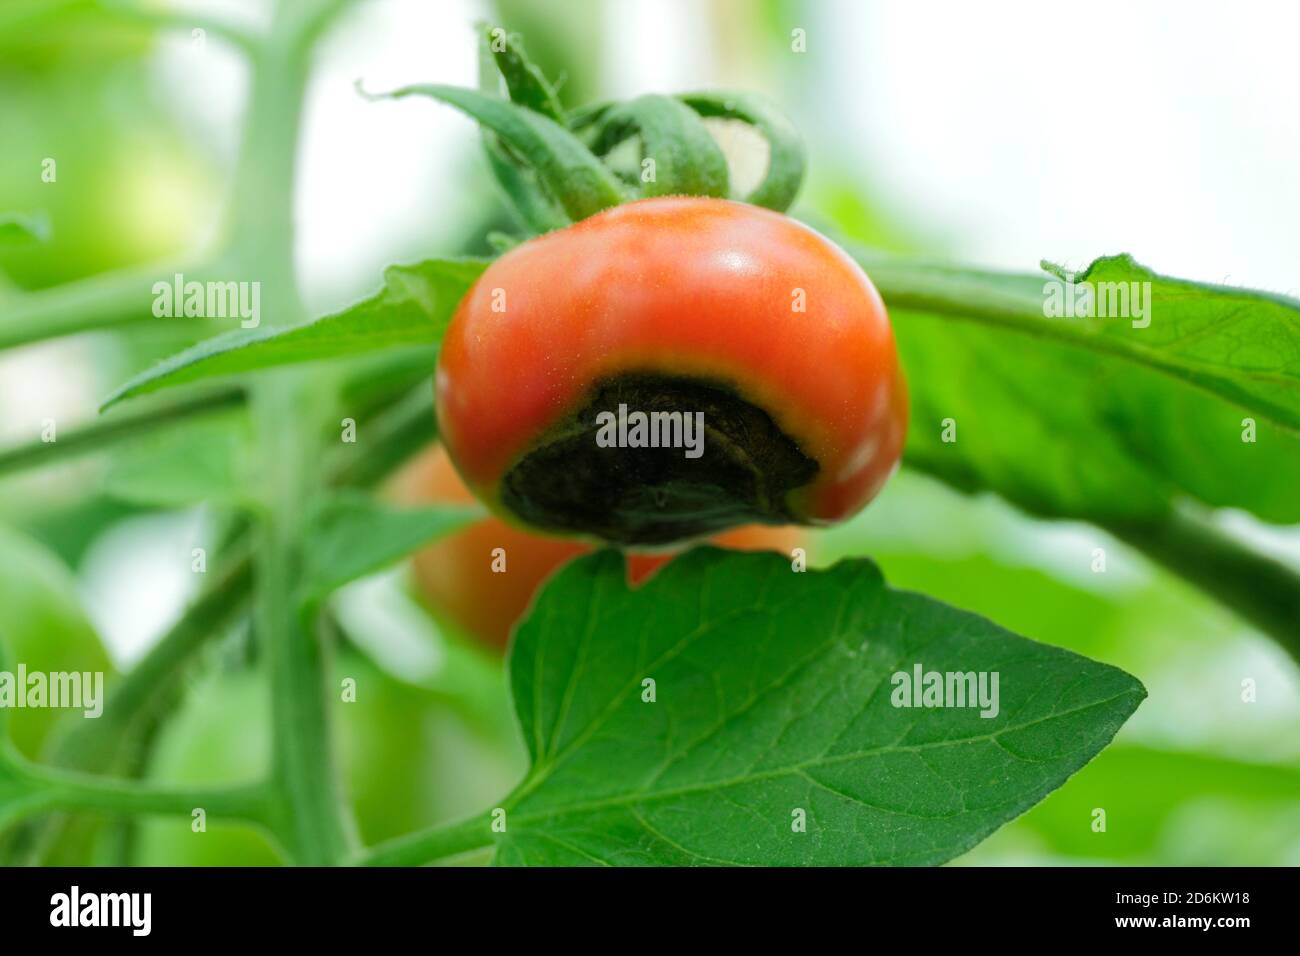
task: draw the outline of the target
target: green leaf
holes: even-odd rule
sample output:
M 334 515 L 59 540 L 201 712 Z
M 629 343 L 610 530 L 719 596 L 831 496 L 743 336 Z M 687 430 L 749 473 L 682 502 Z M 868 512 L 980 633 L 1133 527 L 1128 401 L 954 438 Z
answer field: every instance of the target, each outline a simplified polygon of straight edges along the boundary
M 483 509 L 475 506 L 433 506 L 414 509 L 396 509 L 383 505 L 360 493 L 340 492 L 319 505 L 308 523 L 303 589 L 306 600 L 316 599 L 349 582 L 384 568 L 433 540 L 455 531 L 484 517 Z
M 829 570 L 795 574 L 781 557 L 704 548 L 677 559 L 641 589 L 628 591 L 622 559 L 608 551 L 580 559 L 558 572 L 517 634 L 509 662 L 516 709 L 533 766 L 506 806 L 506 832 L 498 841 L 498 862 L 506 864 L 690 864 L 787 865 L 936 864 L 953 858 L 1041 799 L 1104 747 L 1146 694 L 1138 681 L 1117 669 L 1015 636 L 987 621 L 918 595 L 890 590 L 869 561 L 844 562 Z M 910 674 L 917 664 L 926 671 L 998 673 L 999 713 L 986 719 L 974 708 L 904 708 L 892 706 L 894 673 Z M 643 698 L 646 679 L 654 680 L 654 703 Z
M 206 340 L 169 358 L 126 383 L 104 402 L 101 411 L 126 398 L 194 381 L 303 362 L 354 357 L 364 353 L 399 348 L 430 348 L 430 362 L 457 304 L 487 266 L 486 260 L 459 259 L 455 260 L 431 260 L 411 266 L 392 266 L 384 271 L 385 287 L 380 293 L 338 313 L 289 329 L 264 328 L 252 331 L 242 330 Z
M 103 489 L 107 494 L 124 501 L 147 505 L 177 507 L 218 502 L 242 506 L 257 502 L 256 457 L 250 420 L 241 412 L 208 417 L 190 422 L 186 428 L 142 436 L 125 443 L 115 451 L 103 480 Z
M 593 148 L 601 156 L 634 134 L 640 134 L 643 160 L 647 158 L 654 161 L 654 180 L 644 183 L 642 191 L 645 196 L 696 195 L 726 198 L 729 190 L 729 175 L 726 157 L 697 114 L 675 98 L 657 95 L 645 95 L 607 111 Z
M 460 110 L 494 133 L 533 166 L 541 182 L 573 222 L 584 219 L 602 210 L 619 204 L 627 198 L 617 179 L 586 146 L 565 128 L 540 113 L 471 89 L 444 85 L 422 84 L 401 88 L 385 94 L 367 95 L 372 99 L 398 99 L 416 95 L 429 96 Z
M 1120 255 L 1096 259 L 1083 273 L 1073 277 L 1060 267 L 1043 262 L 1044 268 L 1061 280 L 1090 288 L 1098 301 L 1110 298 L 1134 283 L 1150 283 L 1151 314 L 1141 319 L 1095 319 L 1088 321 L 1087 332 L 1140 361 L 1177 375 L 1207 391 L 1255 409 L 1277 423 L 1300 431 L 1300 301 L 1278 294 L 1164 277 L 1136 263 L 1129 255 Z
M 1237 506 L 1275 523 L 1300 521 L 1300 495 L 1295 495 L 1295 476 L 1300 474 L 1300 302 L 1265 293 L 1199 284 L 1159 276 L 1124 256 L 1097 260 L 1080 281 L 1150 283 L 1150 325 L 1136 329 L 1129 318 L 1049 318 L 1043 313 L 1047 290 L 1059 281 L 1049 276 L 1002 274 L 889 259 L 860 257 L 890 309 L 913 406 L 906 460 L 960 487 L 993 490 L 1035 514 L 1110 522 L 1162 517 L 1176 498 L 1185 494 L 1213 506 Z M 1256 442 L 1243 441 L 1244 419 L 1255 420 Z M 956 424 L 956 441 L 943 440 L 946 419 Z
M 802 140 L 797 130 L 787 117 L 762 98 L 750 94 L 709 92 L 680 95 L 679 99 L 701 116 L 738 120 L 754 126 L 769 145 L 768 167 L 763 180 L 742 201 L 784 212 L 793 202 L 802 183 L 805 165 L 805 154 Z
M 12 672 L 21 664 L 30 673 L 73 672 L 103 672 L 106 685 L 114 678 L 111 662 L 92 623 L 81 607 L 76 578 L 61 560 L 36 539 L 0 524 L 0 671 Z M 57 725 L 68 711 L 50 707 L 0 708 L 0 717 L 7 725 L 7 736 L 0 735 L 1 747 L 11 742 L 25 758 L 37 760 L 45 753 Z

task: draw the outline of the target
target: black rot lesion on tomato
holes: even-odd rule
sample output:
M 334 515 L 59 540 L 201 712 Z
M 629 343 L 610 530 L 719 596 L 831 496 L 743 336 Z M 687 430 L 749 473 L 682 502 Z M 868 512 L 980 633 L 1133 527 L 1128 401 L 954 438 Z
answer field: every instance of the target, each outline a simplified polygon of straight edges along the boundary
M 500 493 L 502 505 L 530 526 L 559 533 L 589 535 L 618 544 L 657 545 L 704 536 L 743 523 L 787 524 L 799 520 L 788 504 L 790 493 L 812 483 L 820 469 L 817 461 L 807 455 L 765 410 L 748 401 L 725 381 L 635 371 L 596 381 L 582 407 L 552 427 L 504 474 Z M 639 411 L 703 415 L 702 454 L 688 458 L 679 447 L 602 447 L 596 440 L 601 412 L 615 412 L 620 406 Z

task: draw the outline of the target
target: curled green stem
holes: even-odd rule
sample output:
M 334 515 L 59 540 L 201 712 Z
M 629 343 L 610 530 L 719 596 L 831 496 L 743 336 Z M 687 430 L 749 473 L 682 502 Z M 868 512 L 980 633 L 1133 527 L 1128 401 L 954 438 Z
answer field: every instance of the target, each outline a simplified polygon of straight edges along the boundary
M 793 202 L 803 181 L 805 166 L 805 151 L 801 137 L 793 124 L 784 114 L 760 97 L 738 93 L 705 92 L 681 95 L 677 98 L 701 116 L 737 120 L 753 126 L 763 137 L 769 146 L 768 166 L 763 179 L 749 194 L 742 201 L 784 212 Z

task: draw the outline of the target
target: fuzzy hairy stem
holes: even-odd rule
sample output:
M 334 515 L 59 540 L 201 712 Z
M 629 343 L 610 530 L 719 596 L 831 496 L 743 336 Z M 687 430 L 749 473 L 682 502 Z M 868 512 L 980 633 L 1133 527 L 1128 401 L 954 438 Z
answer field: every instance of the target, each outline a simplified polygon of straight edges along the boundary
M 314 410 L 328 406 L 327 383 L 313 379 L 310 370 L 291 370 L 259 382 L 253 392 L 252 413 L 259 448 L 264 509 L 256 538 L 254 620 L 269 662 L 272 703 L 272 825 L 295 863 L 331 865 L 345 860 L 355 847 L 355 828 L 343 800 L 331 745 L 326 693 L 327 649 L 316 632 L 315 621 L 302 612 L 299 591 L 303 514 L 306 504 L 319 494 L 322 480 Z M 310 46 L 331 18 L 346 5 L 339 0 L 283 1 L 277 7 L 270 37 L 253 58 L 253 75 L 229 222 L 232 243 L 253 279 L 260 275 L 272 326 L 293 325 L 304 317 L 294 270 L 293 198 L 302 107 L 311 62 Z

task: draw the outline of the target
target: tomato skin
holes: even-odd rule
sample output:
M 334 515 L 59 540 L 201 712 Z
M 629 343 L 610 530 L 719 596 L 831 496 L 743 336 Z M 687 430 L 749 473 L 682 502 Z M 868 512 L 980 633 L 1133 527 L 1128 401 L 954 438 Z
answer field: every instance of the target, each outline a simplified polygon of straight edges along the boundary
M 783 505 L 799 523 L 824 524 L 848 518 L 876 494 L 898 463 L 906 430 L 907 401 L 891 328 L 882 301 L 865 273 L 842 250 L 811 229 L 773 211 L 725 200 L 668 196 L 629 203 L 518 246 L 493 263 L 461 302 L 444 338 L 436 378 L 436 400 L 444 441 L 461 475 L 479 498 L 501 511 L 499 481 L 548 429 L 579 407 L 595 382 L 630 373 L 659 373 L 725 382 L 747 401 L 763 410 L 820 467 L 811 483 L 793 491 Z M 795 311 L 801 294 L 807 311 Z
M 524 615 L 537 591 L 562 564 L 593 549 L 593 545 L 569 538 L 547 536 L 523 530 L 492 515 L 419 551 L 411 560 L 416 583 L 423 596 L 468 633 L 494 648 L 503 649 L 516 622 Z M 460 504 L 474 501 L 442 447 L 432 446 L 413 459 L 395 476 L 390 493 L 406 505 L 441 503 Z M 716 535 L 710 543 L 737 550 L 771 550 L 788 555 L 803 539 L 796 527 L 746 526 Z M 633 584 L 643 583 L 672 558 L 675 552 L 627 553 L 628 579 Z M 505 550 L 507 570 L 501 574 L 491 570 L 492 554 L 497 547 Z

